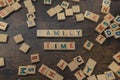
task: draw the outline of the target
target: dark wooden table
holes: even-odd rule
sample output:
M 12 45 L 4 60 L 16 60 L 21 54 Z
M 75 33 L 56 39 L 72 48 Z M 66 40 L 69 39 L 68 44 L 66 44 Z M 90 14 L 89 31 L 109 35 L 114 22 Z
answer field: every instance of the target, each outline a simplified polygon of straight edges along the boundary
M 0 57 L 4 57 L 5 59 L 6 66 L 2 68 L 0 68 L 0 80 L 15 80 L 19 79 L 24 80 L 48 80 L 48 78 L 44 77 L 44 76 L 37 72 L 37 74 L 36 75 L 22 76 L 18 76 L 17 74 L 18 70 L 18 66 L 27 65 L 28 65 L 32 64 L 30 60 L 30 55 L 36 53 L 36 52 L 40 53 L 40 57 L 41 59 L 40 63 L 36 63 L 35 65 L 37 65 L 37 71 L 41 65 L 41 64 L 45 64 L 59 73 L 64 76 L 65 80 L 76 80 L 76 79 L 73 74 L 78 70 L 84 68 L 85 64 L 79 67 L 76 71 L 72 72 L 67 68 L 65 71 L 58 69 L 56 65 L 61 58 L 67 61 L 67 62 L 71 62 L 73 58 L 79 55 L 81 55 L 85 61 L 85 63 L 87 62 L 88 58 L 91 58 L 97 61 L 97 66 L 96 66 L 93 74 L 98 74 L 103 73 L 108 70 L 108 66 L 113 60 L 112 56 L 117 53 L 120 49 L 120 39 L 108 38 L 102 46 L 98 44 L 95 40 L 98 34 L 94 29 L 103 19 L 104 15 L 100 12 L 101 8 L 102 0 L 81 0 L 80 3 L 75 3 L 71 1 L 73 0 L 65 0 L 71 3 L 70 8 L 72 4 L 73 5 L 80 5 L 81 9 L 81 13 L 84 13 L 86 9 L 87 10 L 91 11 L 100 15 L 101 15 L 101 17 L 98 23 L 95 23 L 88 20 L 86 20 L 83 22 L 77 23 L 75 20 L 75 16 L 71 17 L 67 17 L 65 21 L 58 21 L 56 16 L 52 18 L 49 17 L 46 12 L 51 6 L 46 6 L 43 4 L 43 0 L 37 0 L 37 2 L 33 2 L 36 8 L 36 18 L 37 16 L 36 22 L 37 26 L 35 28 L 29 29 L 27 28 L 26 19 L 27 21 L 26 15 L 27 11 L 22 2 L 20 3 L 23 5 L 21 10 L 12 14 L 8 17 L 5 19 L 1 19 L 1 20 L 9 23 L 9 27 L 7 31 L 6 32 L 2 31 L 0 31 L 0 33 L 6 33 L 10 36 L 9 37 L 8 43 L 0 43 Z M 82 29 L 83 31 L 83 37 L 81 38 L 37 38 L 36 35 L 36 30 L 38 29 Z M 46 41 L 71 41 L 75 41 L 76 43 L 76 50 L 74 51 L 44 51 L 43 48 L 43 42 L 45 42 Z M 18 50 L 21 44 L 17 45 L 16 44 L 13 39 L 13 36 L 19 34 L 19 33 L 23 34 L 26 43 L 30 45 L 31 47 L 30 51 L 26 54 L 25 54 Z M 119 15 L 120 15 L 120 0 L 112 0 L 111 9 L 110 13 L 111 12 L 114 16 Z M 91 41 L 95 44 L 92 50 L 91 51 L 87 51 L 87 50 L 83 48 L 83 45 L 86 40 L 90 40 Z M 52 8 L 58 4 L 61 4 L 62 0 L 53 0 Z

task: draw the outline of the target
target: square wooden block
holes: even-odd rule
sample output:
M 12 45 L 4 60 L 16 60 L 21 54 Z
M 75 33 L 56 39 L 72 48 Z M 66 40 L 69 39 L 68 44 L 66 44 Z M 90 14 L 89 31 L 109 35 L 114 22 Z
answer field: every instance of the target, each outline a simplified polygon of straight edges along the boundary
M 82 57 L 80 56 L 78 56 L 74 58 L 73 61 L 75 61 L 78 66 L 84 63 L 84 61 Z
M 54 80 L 63 80 L 65 78 L 63 76 L 57 73 L 55 77 L 54 76 Z
M 101 11 L 101 13 L 105 13 L 105 14 L 109 13 L 110 9 L 110 7 L 108 6 L 102 6 Z
M 8 5 L 10 5 L 16 2 L 13 0 L 5 0 Z
M 119 25 L 120 25 L 120 15 L 117 15 L 113 21 Z
M 87 76 L 91 76 L 97 63 L 96 61 L 90 58 L 89 58 L 85 66 L 83 71 Z
M 7 5 L 5 0 L 0 0 L 1 4 L 0 3 L 0 7 L 5 7 Z
M 95 31 L 99 32 L 97 33 L 101 33 L 108 27 L 106 27 L 102 24 L 98 24 L 96 28 L 95 27 Z
M 30 48 L 30 46 L 28 44 L 24 43 L 20 46 L 19 50 L 23 52 L 23 53 L 27 53 Z
M 6 34 L 0 34 L 0 42 L 2 43 L 6 43 L 8 39 L 8 35 Z
M 61 7 L 65 9 L 67 9 L 69 7 L 70 3 L 65 1 L 64 1 L 61 3 Z
M 75 61 L 73 61 L 69 63 L 68 66 L 71 71 L 73 71 L 77 69 L 78 67 L 78 66 Z
M 0 17 L 3 18 L 7 17 L 8 16 L 8 12 L 4 9 L 2 10 L 0 10 Z
M 36 65 L 27 65 L 27 74 L 36 74 Z
M 85 67 L 84 68 L 83 72 L 88 76 L 92 76 L 90 75 L 92 74 L 97 63 L 96 61 L 90 58 L 89 58 L 87 62 Z
M 71 9 L 65 9 L 65 12 L 66 16 L 73 16 L 73 10 Z
M 42 64 L 38 71 L 39 72 L 43 75 L 46 75 L 49 69 L 49 67 L 45 66 L 47 65 Z
M 109 69 L 116 73 L 120 68 L 120 67 L 117 63 L 113 61 L 113 62 L 110 63 L 108 67 Z
M 53 17 L 56 13 L 57 12 L 53 9 L 55 8 L 50 8 L 47 12 L 47 14 L 51 17 Z
M 59 21 L 67 19 L 65 17 L 65 16 L 64 12 L 60 13 L 57 13 L 57 17 Z
M 115 32 L 114 30 L 114 38 L 116 39 L 120 38 L 120 30 L 116 30 Z
M 97 63 L 96 61 L 91 58 L 89 58 L 86 64 L 88 66 L 95 67 Z
M 77 80 L 82 80 L 86 77 L 84 73 L 83 74 L 82 70 L 77 71 L 75 74 L 74 74 Z
M 102 5 L 103 6 L 110 6 L 111 2 L 111 0 L 103 0 Z
M 46 75 L 50 80 L 54 80 L 54 79 L 57 74 L 57 72 L 55 70 L 51 69 L 49 69 Z
M 27 66 L 19 66 L 18 71 L 18 75 L 27 75 Z
M 84 15 L 82 14 L 76 14 L 75 17 L 76 17 L 76 21 L 79 22 L 84 21 Z
M 8 23 L 0 21 L 0 29 L 5 31 L 7 29 L 8 25 Z
M 89 51 L 93 48 L 94 44 L 95 43 L 93 43 L 88 40 L 84 43 L 83 47 Z
M 108 80 L 115 80 L 115 76 L 113 72 L 114 71 L 105 71 L 104 73 L 107 79 Z
M 78 5 L 73 5 L 72 7 L 73 13 L 79 13 L 80 11 L 80 6 Z
M 31 19 L 27 20 L 28 29 L 29 28 L 31 28 L 36 26 L 35 20 L 34 19 Z
M 27 9 L 28 13 L 35 13 L 36 11 L 35 7 L 33 6 L 35 5 L 30 5 Z
M 80 0 L 71 0 L 74 2 L 80 2 Z
M 99 74 L 98 76 L 97 74 L 97 79 L 100 80 L 107 80 L 105 74 Z
M 14 8 L 12 6 L 8 6 L 3 9 L 3 10 L 7 11 L 8 15 L 13 12 L 14 12 Z
M 44 0 L 44 4 L 47 5 L 51 5 L 52 4 L 52 0 Z
M 35 13 L 27 13 L 27 18 L 28 20 L 32 19 L 36 19 Z
M 120 52 L 116 53 L 113 57 L 119 64 L 120 62 Z
M 22 34 L 19 34 L 13 37 L 14 40 L 17 44 L 23 42 L 24 40 Z
M 5 62 L 4 58 L 0 58 L 0 67 L 1 67 L 5 66 Z
M 89 80 L 97 80 L 96 76 L 94 75 L 90 76 L 86 79 Z
M 67 67 L 68 63 L 62 59 L 58 62 L 57 67 L 58 67 L 62 70 L 63 70 Z
M 58 13 L 64 10 L 63 9 L 60 5 L 58 5 L 54 7 L 55 12 Z
M 118 30 L 120 28 L 118 24 L 114 22 L 115 23 L 113 23 L 109 26 L 111 30 L 112 29 L 114 31 Z
M 106 28 L 108 28 L 110 26 L 110 22 L 106 20 L 104 20 L 99 24 L 101 24 Z
M 102 45 L 105 41 L 106 39 L 107 38 L 102 35 L 100 33 L 95 40 L 97 40 L 95 41 Z
M 31 62 L 33 63 L 40 62 L 40 60 L 39 53 L 35 53 L 37 54 L 32 54 L 31 57 Z
M 98 22 L 98 21 L 100 17 L 101 16 L 90 11 L 87 11 L 86 9 L 84 16 L 85 18 L 94 22 Z
M 15 11 L 19 10 L 22 6 L 17 2 L 15 2 L 15 3 L 11 5 L 14 9 Z
M 110 29 L 106 29 L 104 32 L 106 37 L 108 38 L 113 36 L 113 31 Z
M 114 16 L 110 13 L 108 13 L 108 14 L 104 16 L 104 19 L 110 22 L 114 19 Z

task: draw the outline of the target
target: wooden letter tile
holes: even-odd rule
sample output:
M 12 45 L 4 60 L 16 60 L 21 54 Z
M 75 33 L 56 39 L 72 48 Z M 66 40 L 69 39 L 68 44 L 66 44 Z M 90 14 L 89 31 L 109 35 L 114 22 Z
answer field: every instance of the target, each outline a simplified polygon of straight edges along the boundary
M 105 13 L 105 14 L 109 13 L 110 9 L 110 7 L 108 6 L 102 6 L 101 11 L 101 13 Z
M 78 68 L 78 66 L 75 61 L 73 61 L 69 63 L 68 66 L 71 71 L 73 71 Z
M 5 7 L 7 5 L 5 0 L 0 0 L 0 7 Z
M 102 5 L 103 6 L 110 6 L 111 2 L 111 0 L 103 0 Z
M 74 58 L 73 61 L 75 61 L 78 66 L 84 63 L 84 61 L 82 57 L 80 56 L 78 56 Z
M 110 27 L 113 31 L 115 31 L 119 29 L 120 28 L 118 24 L 114 22 L 114 23 L 111 24 Z
M 82 70 L 77 71 L 75 74 L 74 74 L 77 80 L 82 80 L 86 77 L 84 73 L 83 74 Z
M 34 19 L 31 19 L 27 20 L 28 29 L 29 28 L 31 28 L 36 26 L 35 20 Z
M 75 5 L 73 6 L 72 7 L 73 13 L 79 13 L 80 11 L 80 6 L 79 5 Z
M 65 9 L 66 16 L 73 16 L 73 10 L 71 9 Z
M 80 2 L 80 0 L 71 0 L 74 2 Z
M 100 17 L 101 16 L 89 11 L 85 11 L 84 17 L 87 19 L 88 19 L 94 22 L 98 22 L 98 21 Z
M 109 69 L 116 73 L 120 68 L 120 67 L 117 63 L 113 61 L 108 67 Z
M 57 74 L 57 72 L 51 69 L 49 69 L 46 75 L 49 79 L 53 80 Z
M 37 54 L 32 54 L 31 57 L 31 62 L 33 63 L 40 62 L 40 60 L 39 53 L 35 53 Z
M 107 38 L 102 35 L 100 33 L 95 40 L 97 40 L 95 41 L 102 45 L 105 41 L 106 39 Z
M 110 29 L 106 29 L 104 32 L 107 38 L 114 36 L 113 35 L 113 31 Z
M 76 21 L 79 22 L 84 21 L 84 15 L 82 14 L 76 14 L 75 17 L 76 17 Z
M 118 24 L 119 26 L 120 24 L 120 16 L 118 15 L 117 15 L 114 20 L 114 22 Z
M 6 43 L 8 39 L 8 35 L 6 34 L 0 34 L 0 42 L 2 43 Z
M 116 30 L 118 31 L 114 31 L 114 38 L 116 39 L 120 38 L 120 30 Z
M 47 14 L 51 17 L 53 17 L 56 13 L 54 9 L 55 8 L 50 8 L 47 12 Z
M 5 0 L 8 5 L 10 5 L 14 3 L 16 1 L 12 0 Z
M 52 0 L 44 0 L 44 4 L 47 5 L 51 5 L 52 4 Z
M 47 65 L 42 64 L 38 71 L 39 72 L 44 75 L 46 75 L 49 69 L 49 67 L 45 66 Z
M 69 7 L 70 3 L 65 1 L 64 1 L 61 3 L 61 7 L 65 9 L 67 9 Z
M 105 77 L 106 75 L 107 80 L 115 80 L 115 76 L 113 72 L 111 71 L 106 71 L 105 73 L 104 71 Z
M 68 63 L 62 59 L 58 62 L 57 67 L 58 67 L 62 70 L 63 70 L 67 67 Z
M 36 74 L 36 65 L 27 65 L 27 74 Z
M 63 9 L 60 5 L 58 5 L 54 7 L 55 12 L 58 13 L 64 10 Z
M 18 71 L 18 75 L 27 75 L 27 66 L 19 66 Z
M 98 80 L 106 80 L 106 78 L 105 74 L 98 74 L 97 77 Z
M 114 19 L 114 16 L 110 13 L 109 13 L 103 18 L 106 20 L 110 22 Z
M 87 40 L 84 44 L 83 47 L 89 51 L 91 50 L 94 45 L 95 44 Z
M 17 44 L 23 42 L 24 40 L 22 34 L 19 34 L 13 37 L 14 40 Z
M 63 80 L 65 78 L 63 76 L 57 73 L 54 79 L 55 80 Z
M 90 58 L 89 59 L 87 62 L 85 67 L 83 71 L 86 75 L 91 76 L 91 74 L 92 74 L 97 62 Z
M 0 67 L 1 67 L 5 66 L 5 62 L 4 58 L 0 58 Z
M 30 46 L 28 44 L 24 43 L 20 46 L 19 50 L 25 53 L 27 53 L 30 48 Z
M 59 21 L 67 19 L 65 17 L 65 16 L 64 12 L 60 12 L 62 13 L 57 13 L 57 17 Z
M 0 21 L 0 29 L 5 31 L 7 29 L 8 25 L 8 23 Z
M 102 24 L 98 24 L 98 25 L 95 29 L 95 31 L 99 32 L 97 33 L 101 33 L 108 27 L 106 27 Z
M 36 19 L 35 14 L 33 13 L 28 13 L 27 16 L 28 20 L 31 19 Z
M 96 76 L 94 75 L 90 76 L 86 79 L 89 80 L 97 80 Z
M 116 53 L 113 57 L 119 64 L 120 62 L 120 52 Z
M 22 6 L 17 2 L 16 1 L 13 5 L 12 3 L 12 7 L 13 7 L 15 11 L 19 10 Z

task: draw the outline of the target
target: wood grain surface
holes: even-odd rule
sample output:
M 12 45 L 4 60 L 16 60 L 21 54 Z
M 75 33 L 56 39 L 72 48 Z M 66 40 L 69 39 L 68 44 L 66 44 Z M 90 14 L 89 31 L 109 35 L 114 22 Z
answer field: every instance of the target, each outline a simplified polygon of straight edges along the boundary
M 6 32 L 2 31 L 0 31 L 0 33 L 6 33 L 10 36 L 7 43 L 0 43 L 0 57 L 4 57 L 5 58 L 6 66 L 1 68 L 0 69 L 0 80 L 15 80 L 19 79 L 24 80 L 50 80 L 41 74 L 37 72 L 37 75 L 19 76 L 17 74 L 18 70 L 18 66 L 24 66 L 32 64 L 30 60 L 30 55 L 36 53 L 40 53 L 40 62 L 35 64 L 36 66 L 37 64 L 37 71 L 41 65 L 41 64 L 45 64 L 59 73 L 64 76 L 65 80 L 76 80 L 74 73 L 80 69 L 84 70 L 82 69 L 86 66 L 84 64 L 78 68 L 78 69 L 73 72 L 71 72 L 68 68 L 63 71 L 61 70 L 56 66 L 58 62 L 61 58 L 68 62 L 71 62 L 73 58 L 79 55 L 81 55 L 86 63 L 89 57 L 95 60 L 96 60 L 98 64 L 97 65 L 94 70 L 93 74 L 98 74 L 103 73 L 108 70 L 108 66 L 113 60 L 112 56 L 117 53 L 120 49 L 120 39 L 108 38 L 102 46 L 98 44 L 95 40 L 98 34 L 94 29 L 103 19 L 104 15 L 100 12 L 101 8 L 102 0 L 81 0 L 80 3 L 75 3 L 71 1 L 73 0 L 65 0 L 71 3 L 70 7 L 73 5 L 80 5 L 81 9 L 81 13 L 84 13 L 86 9 L 87 10 L 88 10 L 95 13 L 101 15 L 100 19 L 98 23 L 95 23 L 85 19 L 85 21 L 83 22 L 77 23 L 75 19 L 75 16 L 71 17 L 67 17 L 65 21 L 58 21 L 56 16 L 52 18 L 49 17 L 46 12 L 49 8 L 56 6 L 57 4 L 61 4 L 62 0 L 53 0 L 53 2 L 51 6 L 46 6 L 43 4 L 43 0 L 37 0 L 37 2 L 33 2 L 36 8 L 36 18 L 37 16 L 36 22 L 37 26 L 34 28 L 28 29 L 26 22 L 27 20 L 27 16 L 26 18 L 27 11 L 25 7 L 21 1 L 22 7 L 22 9 L 12 14 L 6 18 L 4 19 L 0 19 L 2 21 L 9 23 L 9 26 Z M 37 38 L 36 35 L 36 30 L 38 29 L 82 29 L 83 31 L 83 37 L 81 38 Z M 76 42 L 76 50 L 74 51 L 44 51 L 43 47 L 43 43 L 46 42 L 52 42 L 50 41 L 61 42 L 72 42 L 72 41 Z M 30 45 L 31 47 L 30 51 L 26 54 L 25 54 L 20 51 L 19 50 L 19 46 L 20 48 L 21 44 L 17 45 L 13 39 L 13 35 L 14 37 L 16 35 L 20 33 L 22 34 L 24 38 L 26 43 Z M 120 15 L 120 0 L 110 0 L 112 1 L 111 8 L 110 12 L 115 16 Z M 83 48 L 83 45 L 87 39 L 94 43 L 94 47 L 91 51 L 87 51 L 87 50 Z M 116 75 L 117 79 L 116 80 L 120 79 Z

